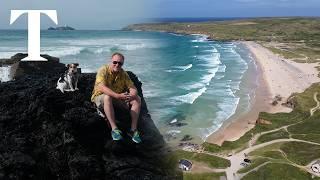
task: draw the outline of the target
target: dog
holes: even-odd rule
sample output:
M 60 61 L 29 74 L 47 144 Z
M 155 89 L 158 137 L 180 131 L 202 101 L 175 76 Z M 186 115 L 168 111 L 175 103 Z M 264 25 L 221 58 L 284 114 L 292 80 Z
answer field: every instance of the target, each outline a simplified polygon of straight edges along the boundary
M 79 76 L 77 67 L 80 65 L 77 63 L 66 64 L 67 69 L 64 74 L 61 75 L 57 83 L 57 85 L 56 89 L 58 89 L 63 93 L 66 91 L 74 91 L 79 90 L 77 86 L 78 82 L 78 80 Z

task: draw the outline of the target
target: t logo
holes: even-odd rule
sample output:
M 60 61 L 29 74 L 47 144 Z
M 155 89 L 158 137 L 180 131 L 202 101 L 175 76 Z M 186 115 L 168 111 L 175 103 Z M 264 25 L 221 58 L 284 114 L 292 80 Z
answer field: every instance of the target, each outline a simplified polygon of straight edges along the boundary
M 40 17 L 41 13 L 45 14 L 50 17 L 51 20 L 56 24 L 58 24 L 57 15 L 57 14 L 56 10 L 11 10 L 11 12 L 10 25 L 15 22 L 17 18 L 19 18 L 22 14 L 27 13 L 28 15 L 28 55 L 27 57 L 22 59 L 21 61 L 47 61 L 46 59 L 41 57 L 40 54 Z

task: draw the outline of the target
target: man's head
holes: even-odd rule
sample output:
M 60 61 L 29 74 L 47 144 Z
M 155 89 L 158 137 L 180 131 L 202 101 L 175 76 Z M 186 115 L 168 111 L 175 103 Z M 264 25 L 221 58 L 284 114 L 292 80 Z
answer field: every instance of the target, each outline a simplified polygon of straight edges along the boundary
M 113 72 L 119 72 L 122 68 L 123 63 L 124 65 L 124 56 L 120 53 L 114 53 L 111 57 L 111 62 L 110 67 L 111 67 Z

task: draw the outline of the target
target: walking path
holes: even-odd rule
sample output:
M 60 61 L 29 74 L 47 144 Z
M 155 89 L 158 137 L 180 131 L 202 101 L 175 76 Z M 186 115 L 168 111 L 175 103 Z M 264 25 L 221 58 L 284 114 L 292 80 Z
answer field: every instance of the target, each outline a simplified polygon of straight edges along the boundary
M 315 92 L 313 97 L 317 104 L 316 106 L 310 109 L 310 115 L 313 116 L 314 112 L 320 108 L 320 103 L 317 98 L 317 96 L 318 92 Z

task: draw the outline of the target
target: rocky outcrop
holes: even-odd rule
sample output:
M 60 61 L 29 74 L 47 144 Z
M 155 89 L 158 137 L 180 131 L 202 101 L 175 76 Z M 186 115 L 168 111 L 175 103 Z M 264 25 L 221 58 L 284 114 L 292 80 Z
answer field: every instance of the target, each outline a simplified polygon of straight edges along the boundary
M 64 30 L 62 31 L 70 30 L 74 30 L 76 29 L 72 27 L 65 25 L 67 26 L 55 27 L 57 28 L 51 27 L 49 27 L 48 30 Z
M 139 121 L 139 128 L 141 132 L 143 143 L 138 145 L 133 143 L 126 135 L 124 140 L 120 142 L 111 141 L 110 132 L 104 119 L 98 115 L 90 100 L 96 74 L 81 74 L 79 81 L 79 91 L 63 93 L 55 89 L 59 76 L 64 70 L 64 65 L 57 59 L 50 57 L 48 62 L 20 62 L 17 71 L 15 80 L 0 84 L 0 179 L 181 179 L 181 174 L 167 164 L 165 160 L 169 150 L 151 118 L 142 94 L 141 83 L 133 73 L 128 73 L 136 86 L 142 99 L 142 108 Z M 120 129 L 124 131 L 129 129 L 130 123 L 129 111 L 117 109 L 116 115 Z

